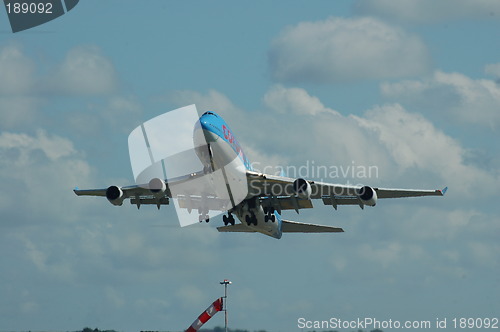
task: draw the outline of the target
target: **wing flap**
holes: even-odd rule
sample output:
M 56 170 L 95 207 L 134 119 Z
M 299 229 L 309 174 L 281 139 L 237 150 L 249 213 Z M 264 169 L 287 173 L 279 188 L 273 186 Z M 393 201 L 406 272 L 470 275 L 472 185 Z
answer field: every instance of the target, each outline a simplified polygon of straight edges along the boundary
M 184 195 L 182 196 L 177 196 L 179 207 L 191 210 L 201 209 L 202 210 L 222 211 L 226 211 L 231 208 L 231 203 L 229 199 L 222 199 L 215 197 L 208 197 L 192 196 Z
M 305 199 L 293 197 L 287 197 L 268 197 L 261 199 L 261 203 L 263 207 L 271 207 L 278 211 L 285 210 L 304 209 L 309 208 L 313 208 L 312 200 L 308 199 Z
M 333 201 L 331 197 L 322 197 L 322 202 L 323 200 L 324 205 L 335 205 L 333 206 L 340 205 L 359 205 L 360 203 L 359 199 L 357 196 L 349 197 L 335 197 L 334 195 L 334 199 Z
M 342 228 L 335 227 L 322 225 L 303 223 L 292 221 L 286 220 L 282 220 L 282 232 L 285 233 L 328 233 L 345 232 Z

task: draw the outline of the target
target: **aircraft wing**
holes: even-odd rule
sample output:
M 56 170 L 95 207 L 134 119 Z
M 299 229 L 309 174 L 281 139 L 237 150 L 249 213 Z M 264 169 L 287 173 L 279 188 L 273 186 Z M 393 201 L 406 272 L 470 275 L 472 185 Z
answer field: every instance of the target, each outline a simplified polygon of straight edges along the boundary
M 189 180 L 195 180 L 200 178 L 204 175 L 203 171 L 194 173 L 168 180 L 162 180 L 165 186 L 161 192 L 153 193 L 150 188 L 150 184 L 133 185 L 121 187 L 111 186 L 107 188 L 97 189 L 79 189 L 78 187 L 74 189 L 74 193 L 78 196 L 88 196 L 107 197 L 111 190 L 116 190 L 113 197 L 117 197 L 115 200 L 109 199 L 115 205 L 122 205 L 123 201 L 130 198 L 130 202 L 139 206 L 142 204 L 146 204 L 165 205 L 169 204 L 169 200 L 172 196 L 170 188 L 175 188 L 181 185 L 187 184 Z M 201 198 L 196 195 L 192 201 L 194 205 L 200 202 Z M 180 199 L 185 199 L 184 194 Z M 198 206 L 192 206 L 193 210 Z
M 146 185 L 134 185 L 132 186 L 128 186 L 120 188 L 123 192 L 125 198 L 133 197 L 137 195 L 142 196 L 152 196 L 151 192 Z M 97 189 L 79 189 L 78 187 L 73 190 L 77 196 L 89 196 L 106 197 L 106 192 L 109 188 Z
M 362 208 L 367 204 L 360 199 L 360 192 L 365 187 L 335 184 L 307 180 L 311 190 L 309 198 L 296 196 L 294 188 L 294 183 L 295 179 L 287 177 L 264 174 L 251 171 L 247 171 L 247 178 L 250 194 L 261 196 L 261 202 L 264 207 L 272 207 L 278 211 L 292 209 L 313 208 L 312 199 L 321 199 L 325 205 L 331 205 L 335 208 L 339 205 L 358 205 Z M 376 194 L 376 199 L 430 196 L 443 196 L 447 190 L 447 187 L 441 190 L 399 189 L 370 187 Z M 374 200 L 372 205 L 376 205 Z

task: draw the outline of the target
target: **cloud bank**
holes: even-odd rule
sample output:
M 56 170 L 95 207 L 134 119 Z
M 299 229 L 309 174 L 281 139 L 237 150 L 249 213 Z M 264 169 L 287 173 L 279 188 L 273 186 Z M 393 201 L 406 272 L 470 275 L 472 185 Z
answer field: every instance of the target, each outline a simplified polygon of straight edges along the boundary
M 385 19 L 416 23 L 429 22 L 436 22 L 444 20 L 467 19 L 500 19 L 500 2 L 493 0 L 479 0 L 475 1 L 469 0 L 441 0 L 437 2 L 433 0 L 400 0 L 396 1 L 386 0 L 357 0 L 353 7 L 355 13 L 361 15 L 367 15 L 380 17 Z
M 437 70 L 431 77 L 417 80 L 409 80 L 393 83 L 381 83 L 381 93 L 385 98 L 414 106 L 428 111 L 445 112 L 453 119 L 466 124 L 474 124 L 493 128 L 497 128 L 500 124 L 500 87 L 495 81 L 486 79 L 473 79 L 459 73 L 447 73 Z M 485 67 L 492 74 L 496 73 L 496 66 Z
M 332 83 L 356 81 L 362 80 L 406 77 L 424 73 L 429 70 L 430 57 L 427 48 L 420 38 L 399 28 L 370 17 L 352 18 L 342 18 L 332 17 L 324 21 L 308 22 L 303 22 L 285 29 L 272 41 L 268 55 L 269 65 L 272 77 L 276 81 L 286 83 L 310 82 L 315 83 Z

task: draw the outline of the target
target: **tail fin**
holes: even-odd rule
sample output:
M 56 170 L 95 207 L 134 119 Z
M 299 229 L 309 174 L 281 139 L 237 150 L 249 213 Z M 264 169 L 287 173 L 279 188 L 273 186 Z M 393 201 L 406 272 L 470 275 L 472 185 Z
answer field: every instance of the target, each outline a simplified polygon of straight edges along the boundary
M 284 170 L 285 169 L 281 167 L 280 173 L 279 176 L 286 177 L 287 176 Z

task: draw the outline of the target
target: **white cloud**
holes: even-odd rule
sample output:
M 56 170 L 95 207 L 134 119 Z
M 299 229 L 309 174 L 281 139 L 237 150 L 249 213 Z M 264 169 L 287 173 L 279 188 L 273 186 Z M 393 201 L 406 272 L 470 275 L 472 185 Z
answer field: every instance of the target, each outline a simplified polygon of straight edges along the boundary
M 485 73 L 489 75 L 493 76 L 497 78 L 500 78 L 500 63 L 496 63 L 494 64 L 489 64 L 485 66 Z
M 21 124 L 30 124 L 35 121 L 36 109 L 41 104 L 41 100 L 31 95 L 31 92 L 36 82 L 35 68 L 35 64 L 29 57 L 25 56 L 20 48 L 14 45 L 8 45 L 0 49 L 0 114 L 1 116 L 0 127 L 5 129 L 15 127 Z
M 367 111 L 363 117 L 354 117 L 360 126 L 375 133 L 377 137 L 376 144 L 384 146 L 390 153 L 393 161 L 402 170 L 415 168 L 435 174 L 447 184 L 465 197 L 475 196 L 478 190 L 485 191 L 489 184 L 496 182 L 495 176 L 481 169 L 465 163 L 464 158 L 466 151 L 458 142 L 435 127 L 429 120 L 418 114 L 408 112 L 401 106 L 396 104 L 377 107 Z
M 382 265 L 382 267 L 387 268 L 388 266 L 397 262 L 400 260 L 401 250 L 402 250 L 401 245 L 397 242 L 389 242 L 377 247 L 371 244 L 365 244 L 358 248 L 358 254 L 363 258 L 371 262 Z
M 288 151 L 286 157 L 289 162 L 299 165 L 307 161 L 314 161 L 316 165 L 339 165 L 344 167 L 357 165 L 377 167 L 379 179 L 364 179 L 358 176 L 355 180 L 361 183 L 368 181 L 378 186 L 380 181 L 399 183 L 404 180 L 407 185 L 423 186 L 434 185 L 447 185 L 464 197 L 474 196 L 478 190 L 483 191 L 497 181 L 496 175 L 467 163 L 467 150 L 458 142 L 437 128 L 427 119 L 421 115 L 409 112 L 399 104 L 379 106 L 367 111 L 361 116 L 344 116 L 323 105 L 318 99 L 311 96 L 303 89 L 290 89 L 281 86 L 271 88 L 265 96 L 279 96 L 265 98 L 265 103 L 277 115 L 267 114 L 264 132 L 275 124 L 270 119 L 276 116 L 280 119 L 280 124 L 289 133 L 285 140 L 276 139 L 272 146 L 282 151 Z M 302 101 L 300 109 L 320 109 L 314 117 L 298 113 L 292 106 L 298 94 Z M 426 180 L 425 184 L 410 175 L 416 172 Z M 282 116 L 283 111 L 296 114 L 293 116 Z M 297 150 L 296 154 L 289 153 Z
M 327 113 L 337 114 L 339 113 L 324 106 L 317 97 L 309 95 L 304 89 L 296 88 L 286 88 L 281 85 L 273 85 L 264 96 L 264 104 L 278 113 L 307 114 L 313 115 L 326 112 Z
M 401 29 L 373 18 L 366 17 L 349 19 L 332 17 L 324 21 L 310 22 L 302 22 L 294 26 L 286 28 L 272 43 L 269 52 L 269 61 L 273 78 L 278 81 L 295 83 L 300 82 L 330 83 L 372 79 L 390 78 L 410 76 L 425 73 L 429 67 L 429 56 L 427 48 L 420 38 Z
M 236 112 L 240 113 L 242 111 L 233 104 L 227 96 L 215 90 L 211 89 L 205 94 L 199 92 L 190 90 L 177 90 L 170 93 L 167 98 L 179 107 L 195 104 L 199 112 L 211 111 L 218 112 Z
M 71 141 L 62 137 L 48 134 L 40 129 L 34 136 L 23 133 L 1 132 L 0 137 L 0 182 L 14 186 L 15 190 L 11 192 L 3 191 L 0 196 L 5 196 L 6 201 L 13 202 L 14 206 L 23 205 L 29 206 L 31 210 L 21 210 L 17 212 L 25 217 L 29 215 L 36 216 L 48 216 L 55 217 L 73 202 L 71 194 L 71 186 L 90 176 L 90 168 L 75 149 Z M 26 218 L 26 221 L 34 222 L 36 218 Z M 7 206 L 3 206 L 7 211 L 14 212 Z M 9 217 L 5 216 L 5 221 L 12 222 Z M 67 216 L 68 220 L 72 220 L 73 216 Z
M 24 55 L 19 47 L 12 45 L 11 45 L 0 48 L 0 95 L 17 95 L 25 93 L 31 90 L 33 84 L 35 79 L 35 66 L 32 60 Z
M 44 131 L 40 130 L 37 133 L 36 137 L 25 134 L 21 134 L 5 132 L 2 132 L 0 136 L 0 149 L 17 149 L 22 157 L 23 162 L 28 162 L 29 155 L 34 151 L 39 150 L 43 152 L 51 161 L 55 161 L 60 158 L 71 155 L 76 153 L 72 143 L 67 139 L 57 136 L 49 137 Z
M 79 46 L 70 50 L 67 54 L 62 64 L 58 65 L 52 76 L 46 79 L 49 92 L 58 94 L 81 95 L 100 95 L 112 93 L 118 88 L 118 78 L 113 63 L 101 53 L 100 49 L 94 46 Z
M 118 86 L 118 78 L 113 65 L 109 59 L 102 55 L 98 48 L 89 46 L 85 47 L 80 46 L 69 50 L 63 62 L 52 67 L 38 66 L 32 58 L 23 53 L 20 47 L 13 45 L 0 47 L 0 113 L 1 117 L 0 128 L 9 129 L 24 127 L 37 123 L 46 115 L 41 112 L 43 106 L 49 103 L 49 96 L 58 95 L 83 96 L 98 95 L 108 95 L 117 90 Z M 114 118 L 112 122 L 117 122 L 116 119 L 130 119 L 131 113 L 138 113 L 139 106 L 131 97 L 111 96 L 109 101 L 108 110 L 102 113 L 109 119 Z M 50 102 L 58 102 L 53 98 Z M 125 111 L 127 116 L 122 116 Z
M 0 128 L 7 129 L 15 128 L 22 125 L 35 124 L 38 118 L 37 111 L 40 106 L 43 102 L 41 98 L 19 95 L 13 96 L 0 96 L 0 116 L 1 114 Z
M 267 114 L 261 128 L 262 132 L 272 132 L 277 124 L 286 130 L 286 139 L 275 138 L 271 136 L 272 144 L 278 154 L 287 151 L 286 159 L 293 165 L 300 167 L 309 161 L 311 175 L 316 166 L 328 166 L 347 167 L 355 165 L 376 165 L 384 169 L 388 167 L 387 160 L 387 153 L 382 146 L 374 144 L 372 134 L 359 126 L 354 118 L 350 116 L 345 116 L 322 104 L 318 98 L 310 95 L 306 90 L 299 88 L 287 88 L 279 85 L 271 87 L 264 97 L 264 102 L 268 108 L 275 112 Z M 262 136 L 258 137 L 268 141 L 270 137 Z M 323 179 L 333 181 L 339 181 L 339 179 Z M 286 116 L 282 114 L 293 114 L 293 116 Z
M 110 60 L 102 54 L 99 48 L 94 46 L 78 46 L 69 50 L 62 63 L 58 64 L 53 68 L 48 68 L 49 74 L 43 75 L 37 74 L 35 63 L 31 58 L 25 55 L 19 47 L 12 45 L 0 48 L 0 75 L 2 79 L 0 83 L 0 95 L 14 96 L 18 95 L 31 96 L 41 96 L 45 93 L 61 95 L 105 95 L 116 91 L 118 84 L 118 78 L 114 66 Z
M 382 95 L 386 98 L 407 104 L 411 107 L 419 107 L 424 109 L 442 112 L 447 112 L 450 117 L 467 124 L 473 123 L 494 128 L 500 125 L 500 86 L 491 80 L 483 79 L 474 80 L 460 73 L 445 73 L 437 70 L 431 78 L 416 80 L 410 80 L 393 83 L 383 83 L 381 86 Z
M 459 19 L 463 18 L 478 19 L 487 18 L 496 19 L 500 19 L 500 3 L 496 0 L 442 0 L 438 1 L 432 0 L 400 0 L 396 1 L 388 0 L 358 0 L 354 5 L 354 12 L 363 15 L 379 16 L 385 19 L 390 19 L 405 22 L 435 22 L 447 19 Z

